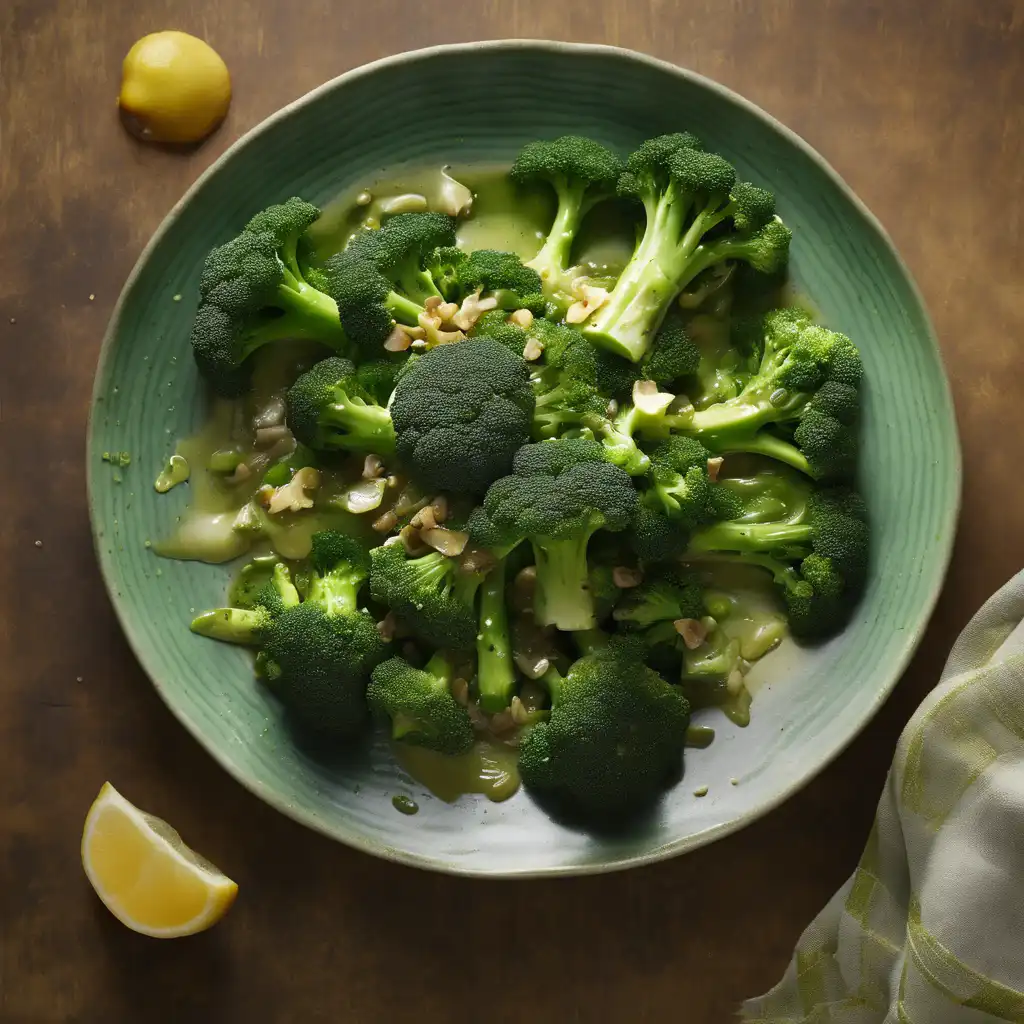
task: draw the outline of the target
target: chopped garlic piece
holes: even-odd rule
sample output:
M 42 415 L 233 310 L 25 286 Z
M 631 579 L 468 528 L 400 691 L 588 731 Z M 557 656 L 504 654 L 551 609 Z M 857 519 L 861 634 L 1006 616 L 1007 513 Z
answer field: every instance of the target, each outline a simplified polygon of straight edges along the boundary
M 470 189 L 449 175 L 447 167 L 442 169 L 441 174 L 442 185 L 441 187 L 438 206 L 440 211 L 454 217 L 470 214 L 473 203 L 473 195 Z
M 668 392 L 659 392 L 656 382 L 648 380 L 639 380 L 634 383 L 632 396 L 634 405 L 642 412 L 649 415 L 659 415 L 664 412 L 677 396 Z
M 306 491 L 315 491 L 320 485 L 320 476 L 316 469 L 309 467 L 304 467 L 296 471 L 289 483 L 275 489 L 269 499 L 268 510 L 271 516 L 286 511 L 296 512 L 313 507 L 314 500 Z
M 496 308 L 498 303 L 496 298 L 492 296 L 481 299 L 479 290 L 477 292 L 465 298 L 457 312 L 452 315 L 451 322 L 463 331 L 468 331 L 474 326 L 479 318 L 486 312 Z

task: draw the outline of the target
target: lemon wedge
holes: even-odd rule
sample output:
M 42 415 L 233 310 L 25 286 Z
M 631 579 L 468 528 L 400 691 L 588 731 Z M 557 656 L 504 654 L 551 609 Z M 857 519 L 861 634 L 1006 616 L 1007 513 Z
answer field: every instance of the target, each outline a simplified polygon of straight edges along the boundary
M 205 138 L 226 116 L 231 97 L 230 75 L 222 58 L 204 41 L 186 33 L 175 31 L 161 31 L 143 37 L 134 44 L 124 59 L 118 104 L 126 124 L 133 133 L 145 140 L 173 143 L 193 143 Z
M 142 934 L 162 939 L 191 935 L 211 927 L 225 915 L 237 895 L 237 885 L 185 845 L 176 831 L 163 821 L 137 809 L 109 783 L 104 785 L 89 811 L 84 826 L 81 852 L 84 871 L 103 904 L 126 926 Z

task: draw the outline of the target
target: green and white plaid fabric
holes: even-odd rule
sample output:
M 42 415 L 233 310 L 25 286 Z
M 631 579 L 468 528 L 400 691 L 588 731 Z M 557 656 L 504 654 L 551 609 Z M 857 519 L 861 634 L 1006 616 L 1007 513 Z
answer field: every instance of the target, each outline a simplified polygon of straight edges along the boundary
M 986 603 L 957 640 L 940 681 L 903 731 L 865 851 L 855 873 L 803 934 L 784 978 L 769 994 L 745 1003 L 741 1019 L 758 1024 L 982 1024 L 1024 1021 L 1024 573 L 1020 573 Z

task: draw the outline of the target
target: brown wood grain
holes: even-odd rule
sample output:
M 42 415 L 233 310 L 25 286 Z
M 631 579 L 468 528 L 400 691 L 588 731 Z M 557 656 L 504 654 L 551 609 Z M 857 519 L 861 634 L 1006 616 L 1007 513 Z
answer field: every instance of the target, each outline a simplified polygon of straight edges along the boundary
M 1021 169 L 1024 165 L 1024 3 L 1019 0 L 776 0 L 451 0 L 447 3 L 241 0 L 4 0 L 0 5 L 0 468 L 0 914 L 0 1020 L 5 1024 L 121 1022 L 594 1022 L 729 1021 L 737 1000 L 765 989 L 780 976 L 798 933 L 850 870 L 860 850 L 898 731 L 934 680 L 955 635 L 980 602 L 1024 563 L 1024 491 L 1019 470 L 1024 407 L 1018 396 L 1024 317 Z M 516 884 L 452 880 L 378 862 L 305 831 L 272 811 L 227 778 L 175 722 L 145 680 L 118 631 L 93 559 L 84 496 L 84 429 L 100 338 L 120 287 L 147 238 L 190 182 L 238 135 L 284 103 L 348 68 L 393 52 L 441 42 L 512 36 L 552 37 L 632 46 L 710 75 L 765 107 L 822 151 L 884 222 L 915 273 L 934 317 L 955 389 L 966 460 L 966 498 L 952 572 L 920 653 L 885 709 L 839 761 L 776 814 L 707 850 L 648 869 L 600 878 Z M 77 849 L 84 812 L 107 777 L 163 817 L 240 881 L 241 898 L 223 926 L 194 940 L 161 944 L 129 934 L 99 906 L 79 870 Z M 121 57 L 138 36 L 165 27 L 203 35 L 222 53 L 233 73 L 236 96 L 227 122 L 208 144 L 185 156 L 144 148 L 123 134 L 114 107 Z

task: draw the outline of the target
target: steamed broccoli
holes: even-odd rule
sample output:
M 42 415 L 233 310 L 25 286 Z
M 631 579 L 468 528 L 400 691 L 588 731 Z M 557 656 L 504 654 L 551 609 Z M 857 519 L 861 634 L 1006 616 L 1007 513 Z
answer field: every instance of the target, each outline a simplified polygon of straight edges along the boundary
M 774 272 L 787 261 L 790 233 L 774 214 L 774 197 L 763 189 L 737 180 L 734 168 L 720 156 L 703 151 L 697 138 L 684 133 L 650 139 L 630 156 L 617 185 L 618 193 L 643 204 L 647 224 L 631 259 L 618 280 L 607 303 L 600 308 L 584 329 L 594 341 L 637 362 L 641 360 L 675 297 L 702 272 L 726 261 L 746 261 L 762 272 Z
M 816 325 L 798 310 L 775 310 L 763 317 L 760 368 L 735 398 L 696 411 L 685 430 L 700 437 L 709 447 L 722 452 L 746 452 L 766 455 L 823 481 L 849 478 L 855 466 L 857 451 L 856 425 L 859 408 L 858 390 L 862 374 L 859 352 L 845 336 Z M 768 429 L 773 425 L 793 426 L 792 442 Z
M 477 683 L 480 706 L 486 712 L 499 712 L 508 707 L 514 692 L 516 681 L 505 596 L 506 569 L 504 559 L 487 574 L 480 587 L 479 631 L 476 639 L 477 661 Z
M 294 382 L 287 395 L 288 423 L 297 439 L 314 450 L 344 450 L 388 456 L 395 450 L 395 434 L 389 412 L 370 395 L 361 384 L 358 371 L 348 359 L 333 357 L 317 363 Z
M 783 521 L 728 521 L 701 528 L 692 533 L 687 553 L 693 558 L 735 562 L 767 569 L 783 593 L 793 634 L 806 638 L 818 638 L 832 634 L 845 624 L 862 586 L 867 568 L 869 532 L 864 504 L 857 494 L 843 487 L 810 492 L 802 511 Z
M 346 249 L 325 262 L 324 272 L 331 294 L 336 302 L 341 323 L 350 339 L 363 352 L 379 357 L 382 345 L 397 323 L 418 326 L 428 298 L 442 298 L 431 274 L 423 269 L 422 263 L 435 248 L 455 244 L 454 219 L 438 213 L 411 213 L 397 215 L 387 220 L 379 230 L 361 232 L 352 239 Z
M 397 437 L 397 451 L 416 482 L 427 488 L 477 494 L 483 493 L 491 482 L 509 471 L 516 451 L 529 439 L 534 403 L 527 365 L 497 342 L 481 339 L 471 343 L 447 345 L 426 352 L 401 375 L 394 392 L 391 414 Z
M 555 218 L 543 246 L 528 265 L 539 273 L 546 293 L 558 305 L 566 307 L 573 301 L 569 294 L 569 273 L 572 247 L 585 215 L 598 202 L 613 195 L 622 169 L 621 160 L 610 150 L 593 140 L 576 136 L 564 136 L 555 140 L 531 142 L 522 149 L 511 169 L 510 176 L 517 183 L 547 182 L 556 191 L 557 203 Z
M 707 614 L 702 585 L 695 573 L 683 571 L 673 566 L 664 566 L 654 571 L 650 571 L 639 586 L 626 591 L 613 612 L 614 619 L 628 628 L 642 630 L 659 623 L 670 622 L 680 619 L 700 619 Z
M 350 735 L 362 727 L 366 719 L 365 690 L 371 670 L 385 657 L 387 649 L 371 616 L 358 608 L 358 593 L 368 574 L 369 562 L 366 553 L 356 540 L 331 530 L 313 534 L 310 561 L 312 570 L 305 600 L 301 600 L 284 564 L 277 567 L 270 583 L 260 592 L 254 609 L 222 609 L 200 615 L 192 623 L 193 631 L 210 637 L 257 644 L 261 649 L 261 663 L 267 684 L 292 716 L 307 729 L 339 736 Z
M 708 469 L 709 451 L 695 438 L 679 436 L 660 443 L 652 453 L 652 470 L 649 486 L 645 489 L 642 499 L 644 503 L 669 517 L 681 527 L 688 528 L 713 520 L 717 515 L 714 492 L 717 486 L 710 480 Z
M 478 630 L 475 600 L 481 576 L 463 570 L 456 561 L 435 551 L 419 557 L 410 558 L 401 543 L 392 542 L 371 550 L 370 592 L 374 601 L 387 606 L 404 625 L 426 642 L 453 649 L 465 649 L 473 646 Z
M 611 644 L 576 661 L 565 676 L 551 668 L 541 680 L 552 696 L 550 719 L 533 727 L 520 742 L 519 770 L 526 787 L 559 797 L 584 814 L 613 814 L 639 810 L 657 797 L 680 768 L 691 708 L 680 690 L 667 683 L 626 648 Z
M 335 301 L 321 290 L 322 280 L 318 273 L 309 281 L 302 256 L 307 247 L 302 234 L 321 215 L 318 208 L 296 197 L 258 213 L 238 236 L 208 253 L 199 285 L 200 300 L 191 334 L 192 351 L 199 371 L 217 393 L 230 398 L 241 394 L 249 383 L 247 360 L 256 350 L 269 343 L 284 340 L 314 340 L 338 352 L 347 346 Z
M 472 747 L 474 740 L 473 727 L 467 710 L 451 694 L 452 670 L 449 658 L 438 650 L 422 670 L 415 668 L 402 658 L 393 657 L 374 668 L 367 692 L 367 700 L 370 708 L 376 715 L 390 719 L 392 739 L 449 755 L 465 753 Z
M 588 439 L 562 439 L 525 445 L 516 453 L 513 474 L 492 483 L 481 506 L 472 513 L 468 527 L 472 539 L 479 545 L 504 553 L 526 539 L 532 544 L 536 565 L 535 617 L 539 625 L 553 625 L 562 630 L 587 630 L 596 624 L 594 604 L 588 581 L 587 545 L 592 535 L 599 530 L 621 531 L 631 523 L 637 499 L 628 475 L 606 461 L 600 445 Z

